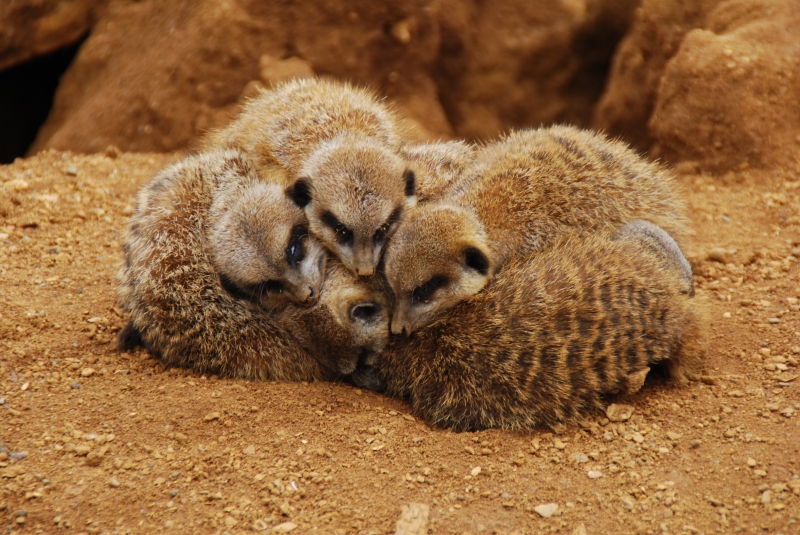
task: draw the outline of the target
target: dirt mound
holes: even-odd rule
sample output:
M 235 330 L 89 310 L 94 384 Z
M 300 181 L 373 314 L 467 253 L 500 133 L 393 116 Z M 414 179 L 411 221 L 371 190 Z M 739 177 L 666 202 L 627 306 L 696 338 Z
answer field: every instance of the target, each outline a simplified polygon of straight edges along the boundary
M 419 137 L 460 136 L 488 138 L 512 126 L 526 126 L 556 121 L 588 124 L 592 106 L 600 92 L 613 49 L 627 27 L 636 0 L 622 2 L 577 0 L 523 2 L 511 0 L 488 4 L 474 0 L 415 1 L 389 4 L 361 0 L 345 4 L 334 1 L 292 4 L 249 1 L 229 2 L 205 1 L 185 3 L 149 1 L 135 2 L 111 1 L 61 83 L 50 118 L 40 132 L 32 151 L 50 147 L 95 153 L 112 144 L 129 151 L 167 151 L 185 147 L 210 128 L 224 124 L 236 110 L 240 95 L 252 93 L 253 81 L 269 85 L 274 68 L 264 75 L 263 65 L 288 60 L 305 63 L 306 70 L 367 84 L 396 101 L 419 127 Z
M 798 165 L 800 142 L 800 100 L 793 88 L 800 73 L 800 55 L 796 37 L 800 31 L 800 16 L 791 2 L 782 0 L 741 0 L 692 2 L 644 0 L 631 31 L 618 50 L 607 88 L 596 110 L 594 125 L 622 137 L 643 149 L 651 149 L 651 155 L 674 161 L 691 161 L 703 169 L 714 172 L 750 166 L 773 168 Z
M 107 1 L 105 0 L 9 0 L 0 4 L 0 70 L 18 64 L 36 56 L 48 53 L 77 41 L 81 36 L 87 33 L 93 21 L 93 17 Z

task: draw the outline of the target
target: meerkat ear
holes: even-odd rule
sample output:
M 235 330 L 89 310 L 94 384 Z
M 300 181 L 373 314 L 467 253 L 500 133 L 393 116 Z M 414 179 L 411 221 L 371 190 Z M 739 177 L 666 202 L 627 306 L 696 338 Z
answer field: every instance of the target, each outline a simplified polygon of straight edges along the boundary
M 462 252 L 465 264 L 470 268 L 484 275 L 488 274 L 489 267 L 490 263 L 486 255 L 477 247 L 469 246 L 463 249 Z
M 311 201 L 311 194 L 307 178 L 300 178 L 291 186 L 286 189 L 286 193 L 295 204 L 301 208 L 305 208 Z
M 405 171 L 404 175 L 405 185 L 405 196 L 415 196 L 415 173 L 410 169 Z

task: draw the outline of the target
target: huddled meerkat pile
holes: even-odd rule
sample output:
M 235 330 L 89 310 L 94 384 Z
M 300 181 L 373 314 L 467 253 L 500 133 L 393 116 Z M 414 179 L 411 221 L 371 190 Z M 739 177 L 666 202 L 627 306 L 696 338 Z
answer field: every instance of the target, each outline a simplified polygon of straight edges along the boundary
M 164 170 L 140 192 L 124 246 L 125 260 L 119 275 L 119 298 L 131 320 L 120 336 L 121 348 L 143 345 L 166 363 L 236 377 L 290 380 L 341 379 L 408 399 L 417 414 L 430 423 L 461 430 L 494 427 L 522 429 L 569 420 L 602 403 L 603 395 L 638 390 L 651 367 L 657 365 L 678 383 L 700 375 L 705 357 L 706 322 L 694 295 L 691 269 L 679 247 L 686 233 L 683 209 L 669 172 L 599 134 L 564 126 L 514 132 L 493 143 L 478 146 L 464 142 L 416 144 L 406 140 L 395 111 L 368 91 L 338 82 L 308 79 L 288 82 L 249 101 L 233 124 L 208 136 L 202 151 Z

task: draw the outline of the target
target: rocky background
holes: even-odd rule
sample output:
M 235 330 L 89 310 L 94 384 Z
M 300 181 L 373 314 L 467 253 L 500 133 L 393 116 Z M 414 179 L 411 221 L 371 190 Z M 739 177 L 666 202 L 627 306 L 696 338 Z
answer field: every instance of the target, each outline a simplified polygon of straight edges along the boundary
M 410 118 L 421 138 L 464 137 L 477 140 L 491 139 L 507 129 L 562 122 L 603 129 L 662 159 L 719 174 L 748 167 L 797 169 L 800 144 L 800 47 L 800 13 L 790 0 L 642 0 L 499 0 L 491 3 L 472 0 L 265 2 L 254 0 L 201 0 L 194 2 L 107 0 L 11 0 L 0 7 L 0 69 L 8 69 L 63 47 L 83 42 L 58 85 L 52 109 L 29 152 L 50 148 L 92 153 L 113 145 L 124 151 L 172 151 L 187 148 L 208 129 L 226 124 L 244 97 L 283 78 L 315 74 L 337 77 L 368 85 L 395 101 Z

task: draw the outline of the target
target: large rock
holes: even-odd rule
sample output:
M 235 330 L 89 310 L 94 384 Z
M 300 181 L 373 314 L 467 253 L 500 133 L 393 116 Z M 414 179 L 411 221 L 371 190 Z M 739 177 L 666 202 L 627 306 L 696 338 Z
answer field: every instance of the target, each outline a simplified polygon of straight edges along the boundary
M 722 3 L 708 16 L 705 29 L 694 29 L 687 34 L 674 57 L 668 62 L 659 88 L 657 101 L 649 126 L 655 142 L 650 154 L 673 161 L 688 160 L 697 162 L 702 169 L 718 173 L 746 167 L 770 168 L 785 167 L 800 170 L 800 29 L 800 13 L 795 2 L 741 0 Z
M 0 5 L 0 71 L 36 56 L 42 55 L 76 42 L 89 31 L 93 18 L 93 13 L 107 0 L 4 0 Z
M 749 166 L 772 167 L 796 161 L 800 130 L 800 107 L 797 90 L 800 73 L 800 49 L 796 46 L 800 31 L 800 15 L 793 0 L 699 0 L 692 2 L 677 0 L 644 0 L 636 15 L 633 26 L 616 53 L 606 89 L 595 110 L 593 126 L 619 136 L 655 157 L 662 157 L 672 162 L 691 161 L 695 166 L 714 173 Z
M 419 138 L 462 136 L 487 139 L 510 127 L 532 126 L 557 121 L 588 123 L 593 104 L 602 89 L 605 67 L 618 40 L 625 30 L 636 0 L 502 0 L 491 4 L 477 0 L 416 0 L 390 2 L 325 0 L 289 3 L 254 0 L 201 0 L 182 2 L 112 0 L 61 82 L 50 117 L 39 133 L 31 152 L 49 147 L 94 153 L 110 145 L 133 151 L 164 151 L 186 147 L 209 129 L 224 125 L 238 109 L 239 98 L 286 76 L 314 74 L 332 76 L 371 86 L 397 103 Z

